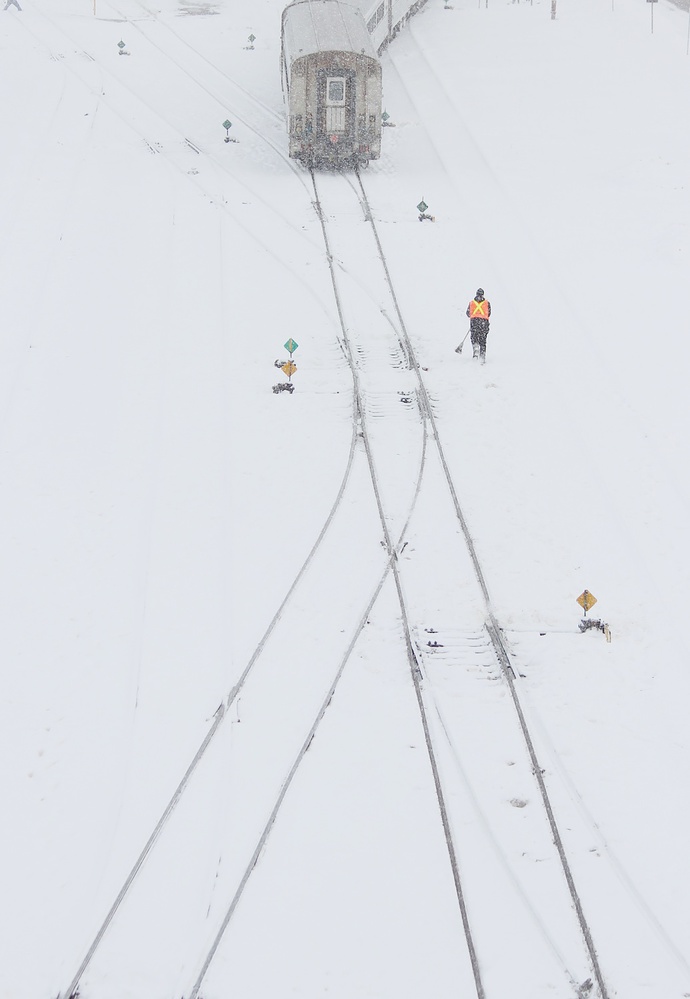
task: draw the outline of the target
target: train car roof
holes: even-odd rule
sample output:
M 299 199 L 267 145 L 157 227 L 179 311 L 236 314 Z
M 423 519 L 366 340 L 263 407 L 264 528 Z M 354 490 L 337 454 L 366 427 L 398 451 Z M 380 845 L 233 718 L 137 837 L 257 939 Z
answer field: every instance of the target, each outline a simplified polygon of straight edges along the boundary
M 378 58 L 360 9 L 356 4 L 342 0 L 296 0 L 284 9 L 282 20 L 283 34 L 283 44 L 290 61 L 311 54 L 327 51 L 341 51 L 361 53 L 372 58 Z

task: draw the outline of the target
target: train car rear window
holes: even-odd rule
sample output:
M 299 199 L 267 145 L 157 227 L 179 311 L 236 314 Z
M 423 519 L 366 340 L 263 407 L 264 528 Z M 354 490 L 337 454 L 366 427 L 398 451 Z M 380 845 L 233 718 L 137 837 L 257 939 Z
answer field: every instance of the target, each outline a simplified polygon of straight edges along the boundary
M 345 101 L 345 78 L 328 78 L 327 83 L 327 100 L 330 105 L 342 105 Z

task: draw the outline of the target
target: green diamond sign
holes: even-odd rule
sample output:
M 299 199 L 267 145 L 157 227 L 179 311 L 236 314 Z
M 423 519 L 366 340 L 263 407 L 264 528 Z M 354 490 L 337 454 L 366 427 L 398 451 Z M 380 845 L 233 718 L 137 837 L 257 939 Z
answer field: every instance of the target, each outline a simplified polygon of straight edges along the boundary
M 284 344 L 285 349 L 291 354 L 298 348 L 298 343 L 291 338 Z
M 232 126 L 232 122 L 231 122 L 227 119 L 223 122 L 223 127 L 227 130 L 229 130 Z
M 428 206 L 423 199 L 417 206 L 418 210 L 422 213 L 424 213 L 428 207 Z

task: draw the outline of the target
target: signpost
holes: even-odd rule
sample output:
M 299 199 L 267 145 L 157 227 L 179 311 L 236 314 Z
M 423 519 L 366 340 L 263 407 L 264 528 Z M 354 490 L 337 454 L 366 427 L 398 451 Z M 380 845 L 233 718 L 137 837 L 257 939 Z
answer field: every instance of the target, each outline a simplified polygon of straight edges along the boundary
M 290 357 L 289 361 L 284 363 L 281 367 L 281 369 L 288 378 L 289 381 L 291 381 L 292 374 L 296 373 L 297 367 L 291 358 L 298 345 L 291 337 L 283 346 L 288 350 Z
M 597 598 L 592 595 L 586 588 L 581 595 L 577 599 L 577 601 L 584 610 L 584 615 L 586 616 L 588 610 L 592 608 L 597 601 Z
M 653 34 L 653 16 L 654 4 L 659 1 L 657 0 L 647 0 L 648 3 L 650 3 L 651 21 L 651 34 Z
M 288 382 L 278 384 L 273 386 L 273 392 L 277 394 L 287 391 L 290 395 L 294 390 L 294 386 L 291 381 L 292 375 L 297 371 L 297 366 L 292 359 L 292 355 L 298 347 L 297 343 L 294 339 L 289 338 L 284 345 L 285 349 L 289 351 L 290 359 L 282 364 L 280 360 L 275 360 L 275 366 L 279 368 L 288 378 Z
M 434 217 L 426 213 L 428 206 L 423 198 L 417 206 L 417 208 L 420 213 L 418 217 L 420 222 L 426 220 L 435 221 Z
M 227 119 L 223 122 L 223 126 L 226 130 L 226 138 L 223 140 L 227 143 L 230 142 L 229 131 L 232 126 L 232 122 Z
M 581 633 L 592 630 L 597 630 L 602 632 L 605 636 L 607 643 L 610 643 L 612 639 L 609 625 L 604 620 L 587 618 L 587 611 L 591 609 L 597 602 L 597 598 L 592 595 L 586 588 L 577 599 L 578 604 L 583 608 L 584 613 L 584 617 L 579 623 L 579 629 Z

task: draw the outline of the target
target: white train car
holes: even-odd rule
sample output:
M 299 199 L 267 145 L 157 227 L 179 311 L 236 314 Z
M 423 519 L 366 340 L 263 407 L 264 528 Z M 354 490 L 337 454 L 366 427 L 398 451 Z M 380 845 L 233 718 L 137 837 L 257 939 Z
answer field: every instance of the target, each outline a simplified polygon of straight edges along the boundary
M 294 0 L 282 14 L 281 57 L 283 87 L 288 107 L 289 123 L 289 154 L 310 168 L 320 167 L 333 168 L 364 166 L 380 156 L 382 99 L 381 67 L 375 46 L 359 5 L 351 0 Z
M 409 19 L 425 5 L 428 0 L 357 0 L 373 43 L 379 55 L 405 25 Z
M 289 154 L 310 168 L 364 166 L 381 155 L 382 78 L 378 57 L 411 17 L 424 6 L 427 0 L 294 0 L 283 12 L 281 38 L 281 67 L 283 87 L 288 109 Z

